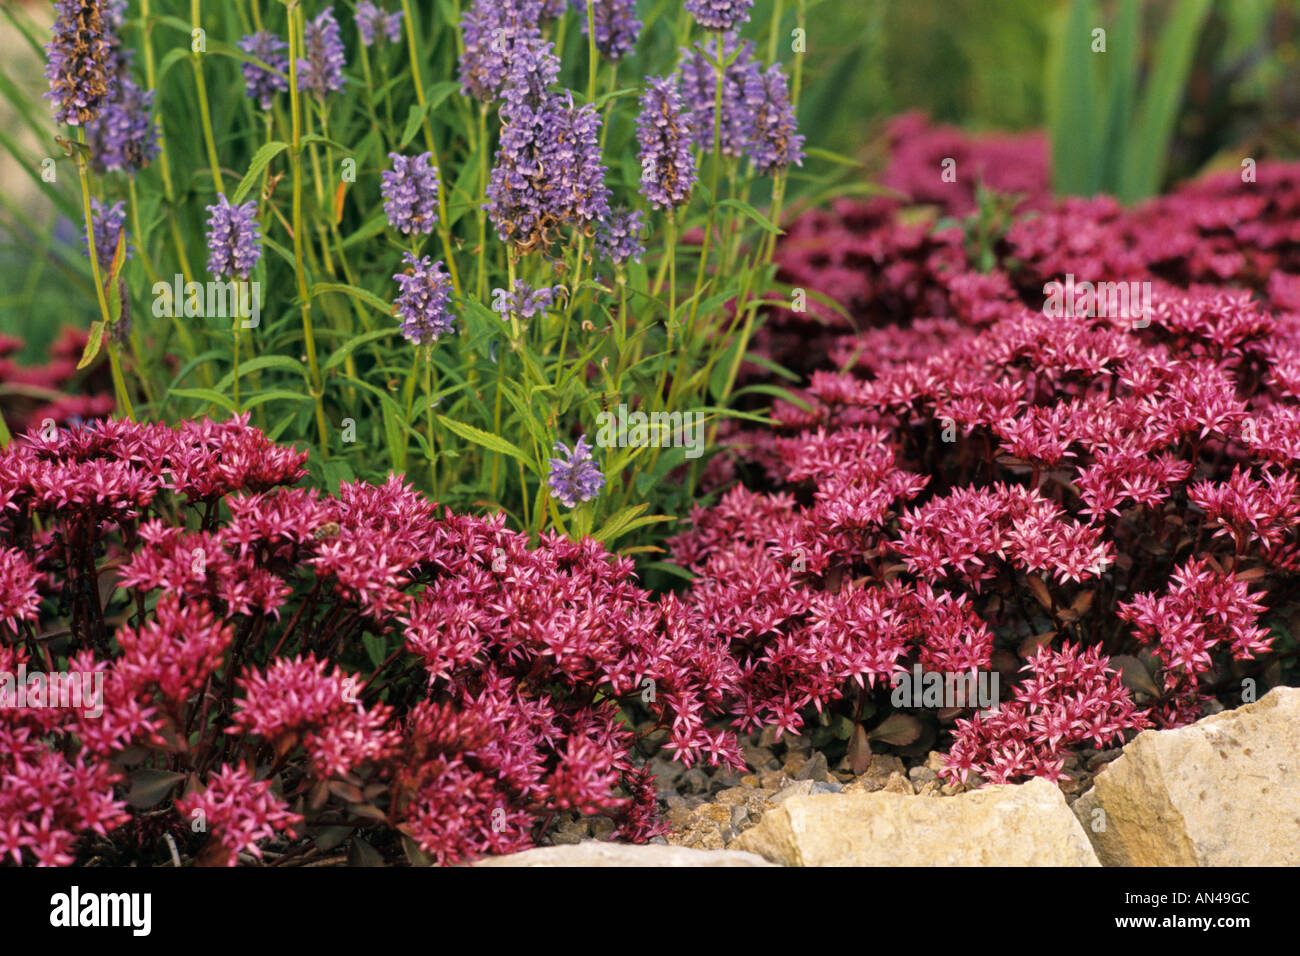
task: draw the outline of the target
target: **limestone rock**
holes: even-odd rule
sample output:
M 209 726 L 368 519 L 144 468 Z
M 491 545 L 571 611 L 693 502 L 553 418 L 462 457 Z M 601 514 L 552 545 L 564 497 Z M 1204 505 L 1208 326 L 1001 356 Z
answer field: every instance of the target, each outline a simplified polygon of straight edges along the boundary
M 1044 780 L 1033 780 L 1025 784 L 995 786 L 942 799 L 927 799 L 891 792 L 861 792 L 791 797 L 764 815 L 761 822 L 730 843 L 731 850 L 751 851 L 782 865 L 823 866 L 1098 866 L 1097 860 L 1086 835 L 1057 788 Z
M 649 844 L 637 845 L 588 841 L 573 845 L 536 848 L 509 855 L 484 858 L 473 865 L 481 867 L 720 867 L 771 866 L 769 862 L 754 854 L 723 850 L 704 850 L 675 846 Z
M 1300 688 L 1276 688 L 1258 701 L 1210 716 L 1184 728 L 1142 732 L 1095 777 L 1093 788 L 1072 805 L 1104 865 L 1300 866 Z

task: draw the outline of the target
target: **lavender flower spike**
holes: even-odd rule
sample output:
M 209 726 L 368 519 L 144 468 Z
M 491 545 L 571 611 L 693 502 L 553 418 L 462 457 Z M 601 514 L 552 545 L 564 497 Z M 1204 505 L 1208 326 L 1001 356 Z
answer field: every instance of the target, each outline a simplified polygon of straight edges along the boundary
M 548 484 L 554 497 L 570 508 L 596 497 L 605 483 L 605 478 L 591 457 L 592 446 L 586 444 L 585 434 L 578 439 L 571 452 L 563 443 L 557 441 L 554 445 L 554 450 L 559 457 L 549 459 L 550 469 Z
M 122 60 L 123 71 L 118 78 L 115 94 L 112 100 L 104 105 L 99 115 L 86 124 L 87 142 L 92 153 L 91 163 L 96 172 L 121 171 L 133 174 L 147 165 L 159 153 L 158 132 L 151 113 L 154 92 L 141 90 L 124 69 L 130 54 L 125 53 Z
M 288 78 L 246 62 L 240 65 L 245 80 L 247 96 L 257 101 L 263 110 L 271 109 L 276 92 L 288 92 Z M 261 60 L 280 73 L 287 73 L 289 68 L 288 57 L 280 51 L 287 49 L 288 44 L 277 35 L 268 31 L 261 31 L 242 38 L 237 45 L 241 50 Z
M 621 208 L 613 211 L 600 223 L 595 240 L 595 252 L 598 257 L 606 259 L 620 266 L 630 260 L 639 261 L 645 250 L 641 237 L 643 226 L 642 211 Z
M 750 157 L 756 171 L 762 174 L 768 174 L 792 165 L 801 165 L 804 157 L 802 149 L 804 137 L 797 133 L 797 121 L 789 99 L 785 77 L 778 64 L 773 64 L 762 76 L 763 100 L 755 114 Z
M 112 99 L 116 85 L 117 39 L 113 32 L 104 0 L 56 0 L 57 17 L 52 30 L 52 39 L 46 48 L 47 64 L 45 75 L 51 85 L 47 97 L 55 102 L 55 119 L 70 126 L 82 126 L 94 119 L 104 104 Z
M 692 127 L 689 115 L 684 111 L 680 95 L 670 79 L 662 77 L 650 77 L 641 99 L 641 113 L 637 121 L 641 166 L 641 193 L 657 208 L 670 208 L 687 203 L 697 177 L 694 156 L 691 149 Z
M 118 241 L 125 223 L 125 204 L 121 201 L 105 207 L 97 199 L 91 198 L 92 218 L 91 227 L 93 231 L 96 258 L 102 272 L 108 270 L 114 258 Z M 125 252 L 125 258 L 130 258 L 129 243 Z M 89 255 L 89 237 L 88 233 L 86 254 Z
M 493 310 L 501 314 L 503 319 L 511 313 L 524 320 L 528 320 L 549 308 L 553 304 L 558 287 L 540 287 L 534 290 L 522 280 L 516 278 L 512 292 L 500 287 L 493 290 Z
M 256 218 L 256 201 L 250 201 L 240 205 L 231 205 L 225 195 L 220 194 L 217 203 L 206 207 L 209 214 L 207 240 L 209 250 L 208 271 L 219 277 L 246 279 L 261 257 L 260 226 Z
M 442 261 L 432 262 L 428 256 L 417 260 L 413 253 L 404 253 L 403 260 L 408 267 L 405 272 L 393 275 L 401 290 L 394 302 L 394 313 L 402 319 L 401 332 L 406 339 L 416 345 L 430 344 L 453 329 L 454 320 L 450 310 L 452 290 L 449 275 L 444 271 Z
M 385 212 L 392 227 L 406 235 L 414 233 L 427 234 L 432 232 L 437 221 L 437 207 L 439 191 L 438 172 L 430 165 L 431 153 L 426 152 L 416 157 L 404 157 L 396 153 L 389 153 L 394 169 L 381 173 L 381 189 Z
M 685 8 L 704 28 L 716 31 L 729 31 L 748 21 L 754 0 L 686 0 Z
M 633 50 L 643 23 L 636 18 L 636 0 L 595 0 L 593 9 L 597 48 L 602 55 L 612 60 L 617 60 Z M 586 0 L 572 0 L 573 7 L 577 10 L 583 34 L 587 34 Z
M 383 32 L 388 42 L 396 43 L 400 40 L 403 11 L 387 12 L 378 7 L 369 0 L 362 0 L 356 6 L 355 21 L 364 46 L 373 46 L 378 35 Z
M 761 66 L 755 58 L 753 42 L 742 41 L 734 34 L 724 38 L 724 56 L 731 59 L 724 72 L 719 126 L 720 145 L 723 156 L 738 157 L 745 155 L 751 144 L 755 114 L 765 98 Z M 717 80 L 717 69 L 703 47 L 697 43 L 693 50 L 681 49 L 679 72 L 684 103 L 692 116 L 696 145 L 707 151 L 714 147 L 714 111 Z
M 486 103 L 497 98 L 507 82 L 514 59 L 522 54 L 535 57 L 544 46 L 538 22 L 543 12 L 535 0 L 475 0 L 461 16 L 460 24 L 464 47 L 458 66 L 462 93 Z M 553 72 L 558 75 L 558 60 Z M 556 77 L 551 75 L 547 83 Z
M 125 205 L 121 200 L 105 208 L 98 200 L 91 198 L 92 216 L 91 227 L 94 237 L 95 253 L 101 272 L 101 278 L 107 283 L 119 240 L 122 236 L 126 218 Z M 131 320 L 127 287 L 124 276 L 119 275 L 117 285 L 121 308 L 118 320 L 112 325 L 110 332 L 114 342 L 121 346 L 129 333 Z M 124 260 L 131 257 L 130 242 L 124 244 Z M 88 232 L 86 254 L 89 255 L 89 236 Z
M 340 27 L 334 16 L 332 6 L 324 10 L 313 20 L 306 22 L 304 30 L 304 57 L 299 65 L 298 86 L 300 90 L 309 90 L 322 99 L 327 93 L 341 89 L 345 81 L 343 70 L 345 64 L 344 49 L 340 34 Z

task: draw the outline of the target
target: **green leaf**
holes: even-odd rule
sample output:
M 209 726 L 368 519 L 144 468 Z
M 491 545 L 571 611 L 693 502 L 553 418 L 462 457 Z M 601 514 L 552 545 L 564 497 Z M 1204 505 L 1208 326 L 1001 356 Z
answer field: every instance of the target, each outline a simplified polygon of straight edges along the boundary
M 406 147 L 414 137 L 420 128 L 427 114 L 438 107 L 445 99 L 459 88 L 458 82 L 450 81 L 441 81 L 430 86 L 426 93 L 424 105 L 412 104 L 409 110 L 407 118 L 401 137 L 398 142 L 398 149 Z
M 1169 19 L 1161 33 L 1151 60 L 1152 67 L 1126 144 L 1126 153 L 1119 186 L 1119 196 L 1122 201 L 1131 202 L 1153 195 L 1159 191 L 1165 173 L 1170 142 L 1200 35 L 1211 5 L 1210 0 L 1184 0 L 1169 7 Z
M 77 370 L 83 369 L 90 365 L 98 353 L 102 344 L 104 328 L 104 321 L 98 320 L 92 323 L 87 342 L 77 366 Z
M 241 362 L 238 371 L 241 379 L 249 373 L 270 368 L 277 368 L 292 371 L 303 378 L 304 382 L 308 381 L 308 372 L 301 362 L 282 355 L 267 355 L 257 357 L 245 362 Z M 213 387 L 218 391 L 223 393 L 227 391 L 235 380 L 235 371 L 231 370 Z
M 373 666 L 377 668 L 382 664 L 386 656 L 386 642 L 380 637 L 365 631 L 362 635 L 363 646 Z
M 333 140 L 316 133 L 311 133 L 302 137 L 300 145 L 305 146 L 318 143 L 341 152 L 351 155 L 354 150 Z
M 370 218 L 349 235 L 342 240 L 341 247 L 346 248 L 369 239 L 383 232 L 387 227 L 388 222 L 386 214 L 380 212 Z
M 351 295 L 366 304 L 386 315 L 392 316 L 392 306 L 380 297 L 364 289 L 341 283 L 319 282 L 311 286 L 309 294 L 312 299 L 321 294 L 333 292 Z
M 381 338 L 390 337 L 397 331 L 396 327 L 391 327 L 357 335 L 333 352 L 321 367 L 321 371 L 327 371 L 343 363 L 351 353 L 363 345 Z
M 736 209 L 755 222 L 767 231 L 778 235 L 784 233 L 780 228 L 751 205 L 738 199 L 728 198 L 718 202 L 717 206 Z
M 642 570 L 646 571 L 655 570 L 663 572 L 677 577 L 688 582 L 695 580 L 696 575 L 687 569 L 671 562 L 663 561 L 654 561 L 642 565 Z
M 455 420 L 443 415 L 437 415 L 437 421 L 450 431 L 462 438 L 489 450 L 514 457 L 536 474 L 538 469 L 530 456 L 513 444 L 503 438 L 470 425 Z
M 725 392 L 733 365 L 745 343 L 742 335 L 736 335 L 711 370 L 709 377 L 709 391 L 715 401 L 721 401 L 726 398 Z
M 774 374 L 793 382 L 799 382 L 802 378 L 797 374 L 771 360 L 770 358 L 752 353 L 746 353 L 745 358 L 746 362 L 757 365 Z
M 258 178 L 270 163 L 279 153 L 288 148 L 289 144 L 276 140 L 262 145 L 253 156 L 248 169 L 229 201 L 233 204 L 241 203 L 256 183 Z
M 131 784 L 127 797 L 127 802 L 136 809 L 148 809 L 160 803 L 177 784 L 186 779 L 186 774 L 146 768 L 134 771 L 130 776 Z
M 1095 4 L 1090 0 L 1073 0 L 1063 17 L 1055 34 L 1052 55 L 1048 58 L 1047 110 L 1052 146 L 1052 168 L 1055 191 L 1059 194 L 1091 195 L 1100 187 L 1100 171 L 1097 154 L 1096 124 L 1093 112 L 1097 99 L 1093 56 L 1107 55 L 1091 53 L 1091 32 L 1098 24 Z
M 605 543 L 612 540 L 622 533 L 632 521 L 646 511 L 650 506 L 648 502 L 643 502 L 634 505 L 630 505 L 621 509 L 605 521 L 599 530 L 592 535 L 596 540 Z
M 811 412 L 812 407 L 805 399 L 782 387 L 764 383 L 760 383 L 740 389 L 734 392 L 731 397 L 732 399 L 751 393 L 768 395 L 779 398 L 792 404 L 806 412 Z
M 311 396 L 305 393 L 295 392 L 284 389 L 265 389 L 257 392 L 242 403 L 244 409 L 251 409 L 267 402 L 279 400 L 300 402 L 311 401 Z
M 893 713 L 868 733 L 869 740 L 878 741 L 893 746 L 905 746 L 914 742 L 922 734 L 923 726 L 918 719 L 909 715 L 900 713 Z
M 815 146 L 807 146 L 804 151 L 809 158 L 820 159 L 840 165 L 861 168 L 863 163 L 850 157 Z
M 235 407 L 231 398 L 210 388 L 200 388 L 178 389 L 169 389 L 168 394 L 175 397 L 192 399 L 216 405 L 227 411 L 234 413 Z
M 1103 72 L 1108 74 L 1108 105 L 1100 118 L 1104 127 L 1098 130 L 1102 147 L 1101 159 L 1102 165 L 1101 177 L 1102 188 L 1111 193 L 1118 193 L 1121 168 L 1127 149 L 1138 76 L 1138 59 L 1141 41 L 1140 24 L 1140 9 L 1138 0 L 1121 0 L 1117 22 L 1108 32 L 1108 50 L 1102 62 Z
M 182 60 L 187 59 L 190 55 L 188 47 L 177 46 L 169 50 L 160 61 L 155 80 L 156 88 L 160 88 L 164 78 L 173 66 Z
M 405 473 L 407 465 L 407 443 L 400 408 L 390 399 L 381 403 L 382 415 L 386 442 L 393 469 L 400 473 Z

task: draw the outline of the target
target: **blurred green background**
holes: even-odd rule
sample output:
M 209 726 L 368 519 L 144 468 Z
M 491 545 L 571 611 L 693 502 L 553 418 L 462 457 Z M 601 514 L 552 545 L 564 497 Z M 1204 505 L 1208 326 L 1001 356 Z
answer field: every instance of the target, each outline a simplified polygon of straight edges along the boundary
M 865 169 L 845 168 L 845 180 L 869 178 L 883 160 L 881 121 L 911 109 L 971 131 L 1047 127 L 1053 136 L 1058 192 L 1120 192 L 1121 169 L 1107 169 L 1108 155 L 1128 146 L 1130 199 L 1155 192 L 1216 164 L 1236 166 L 1242 156 L 1264 159 L 1300 157 L 1300 84 L 1296 80 L 1300 0 L 806 0 L 807 38 L 801 124 L 810 144 L 860 159 Z M 26 338 L 25 360 L 39 362 L 62 324 L 89 325 L 88 297 L 32 294 L 34 288 L 60 289 L 79 277 L 83 266 L 35 237 L 50 236 L 54 213 L 31 187 L 29 176 L 6 148 L 0 158 L 0 330 Z M 0 15 L 0 79 L 8 90 L 44 91 L 43 65 Z M 49 150 L 18 121 L 6 97 L 0 97 L 0 136 L 35 164 Z M 1105 58 L 1090 57 L 1079 31 L 1095 21 L 1107 28 L 1111 46 Z M 50 3 L 21 3 L 25 15 L 49 22 Z M 767 23 L 774 0 L 757 0 L 752 23 Z M 797 0 L 781 0 L 787 32 L 796 24 Z M 0 0 L 0 14 L 16 9 L 19 0 Z M 1185 55 L 1185 69 L 1160 66 Z M 787 43 L 780 56 L 788 64 L 794 55 Z M 1131 17 L 1127 48 L 1122 24 Z M 56 233 L 76 235 L 66 222 Z

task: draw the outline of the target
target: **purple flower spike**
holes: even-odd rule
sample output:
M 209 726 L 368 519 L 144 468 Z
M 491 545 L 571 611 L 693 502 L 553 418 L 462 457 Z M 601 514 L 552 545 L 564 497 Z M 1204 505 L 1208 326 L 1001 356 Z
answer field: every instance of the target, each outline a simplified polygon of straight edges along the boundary
M 309 90 L 322 98 L 329 92 L 340 90 L 345 82 L 343 71 L 345 64 L 344 49 L 340 34 L 340 28 L 331 7 L 321 12 L 315 19 L 307 22 L 304 29 L 304 57 L 299 66 L 298 83 L 299 90 Z
M 645 250 L 641 235 L 644 224 L 641 211 L 622 208 L 613 211 L 599 226 L 595 242 L 595 252 L 598 257 L 609 260 L 619 266 L 629 260 L 639 261 Z
M 633 50 L 643 24 L 636 17 L 636 0 L 595 0 L 593 10 L 596 35 L 596 45 L 601 54 L 612 60 L 617 60 Z M 587 35 L 586 0 L 572 0 L 573 7 L 577 10 L 583 35 Z
M 56 0 L 57 17 L 52 30 L 52 39 L 46 48 L 47 64 L 45 75 L 51 85 L 46 97 L 55 102 L 55 120 L 71 126 L 82 126 L 92 121 L 113 97 L 116 86 L 118 40 L 112 29 L 114 10 L 102 0 Z
M 600 154 L 598 137 L 601 119 L 593 104 L 574 107 L 571 95 L 547 91 L 558 65 L 547 43 L 538 50 L 515 58 L 501 111 L 503 126 L 488 191 L 487 209 L 501 239 L 513 243 L 522 254 L 550 246 L 561 226 L 572 225 L 590 237 L 608 210 L 609 191 L 604 182 L 606 170 Z
M 755 114 L 765 98 L 761 67 L 753 54 L 753 44 L 747 41 L 742 44 L 736 35 L 728 35 L 724 42 L 724 56 L 736 56 L 726 68 L 723 80 L 721 116 L 719 127 L 720 144 L 723 155 L 736 158 L 744 155 L 752 140 Z M 680 75 L 683 98 L 693 118 L 696 145 L 710 151 L 714 144 L 714 111 L 717 77 L 717 69 L 710 60 L 714 53 L 697 44 L 692 51 L 681 50 Z
M 433 262 L 426 256 L 417 260 L 413 253 L 404 253 L 403 260 L 408 267 L 405 272 L 393 275 L 401 290 L 394 303 L 394 313 L 402 319 L 401 332 L 406 339 L 416 345 L 431 343 L 454 328 L 454 319 L 451 313 L 452 288 L 449 275 L 445 272 L 441 261 Z
M 257 101 L 264 111 L 271 108 L 275 94 L 289 90 L 287 77 L 263 69 L 253 64 L 243 63 L 241 67 L 248 97 Z M 287 74 L 289 67 L 288 57 L 282 52 L 289 45 L 277 35 L 268 31 L 261 31 L 242 38 L 237 45 L 241 50 L 261 60 L 280 73 Z
M 127 52 L 122 58 L 123 73 L 118 77 L 114 98 L 103 107 L 98 116 L 86 124 L 87 142 L 92 154 L 91 163 L 96 172 L 121 171 L 133 174 L 146 166 L 159 153 L 158 132 L 152 116 L 153 91 L 143 91 L 124 70 L 130 56 Z
M 762 174 L 769 174 L 792 165 L 801 165 L 804 157 L 802 149 L 804 137 L 797 133 L 797 121 L 789 99 L 786 79 L 778 64 L 773 64 L 762 76 L 763 100 L 755 115 L 753 137 L 750 154 L 755 170 Z
M 388 42 L 397 43 L 401 36 L 402 10 L 389 13 L 376 6 L 371 0 L 361 0 L 356 9 L 355 21 L 363 43 L 368 47 L 374 45 L 377 36 L 382 33 Z
M 534 290 L 522 280 L 516 278 L 512 292 L 502 288 L 493 289 L 493 309 L 504 316 L 511 313 L 525 320 L 531 319 L 551 306 L 555 298 L 557 287 L 541 287 Z
M 110 268 L 115 254 L 117 245 L 125 224 L 125 204 L 120 201 L 105 207 L 97 199 L 91 198 L 92 224 L 96 255 L 101 271 L 105 271 Z M 129 243 L 125 252 L 125 258 L 130 258 Z M 87 243 L 86 254 L 89 255 L 89 235 L 87 235 Z
M 672 80 L 662 77 L 650 77 L 641 99 L 641 113 L 637 121 L 641 166 L 641 193 L 657 208 L 670 208 L 687 203 L 696 180 L 695 158 L 691 150 L 692 128 L 690 117 L 683 109 L 681 98 Z
M 208 272 L 220 277 L 246 279 L 261 257 L 260 226 L 256 218 L 256 201 L 250 201 L 240 205 L 231 205 L 223 193 L 217 203 L 206 207 L 209 214 L 207 237 L 209 251 Z
M 126 215 L 124 203 L 120 201 L 104 208 L 98 200 L 91 198 L 92 223 L 95 245 L 95 252 L 101 272 L 101 278 L 107 282 L 119 239 L 123 233 Z M 117 288 L 122 308 L 118 320 L 110 330 L 114 341 L 121 346 L 130 330 L 130 315 L 128 291 L 124 276 L 119 276 Z M 124 244 L 124 259 L 131 259 L 130 242 Z M 89 256 L 89 235 L 87 235 L 87 247 L 85 251 Z
M 458 61 L 462 93 L 488 103 L 499 97 L 509 78 L 513 61 L 526 50 L 535 57 L 543 44 L 539 22 L 544 12 L 537 0 L 476 0 L 461 16 L 461 29 L 465 50 Z M 554 81 L 553 74 L 542 86 Z M 554 68 L 558 75 L 558 59 Z
M 592 447 L 585 442 L 585 434 L 578 439 L 571 452 L 563 443 L 557 441 L 554 445 L 554 450 L 559 457 L 549 459 L 550 469 L 548 482 L 552 495 L 567 507 L 574 508 L 578 503 L 591 500 L 597 496 L 605 483 L 605 478 L 591 457 Z
M 717 31 L 729 31 L 748 21 L 754 0 L 686 0 L 685 8 L 688 13 L 692 14 L 699 24 L 707 29 Z
M 406 235 L 414 233 L 425 234 L 432 232 L 437 221 L 437 210 L 439 183 L 437 171 L 430 165 L 431 153 L 426 152 L 416 157 L 404 157 L 395 153 L 389 153 L 394 168 L 381 174 L 381 190 L 386 214 L 392 227 Z

